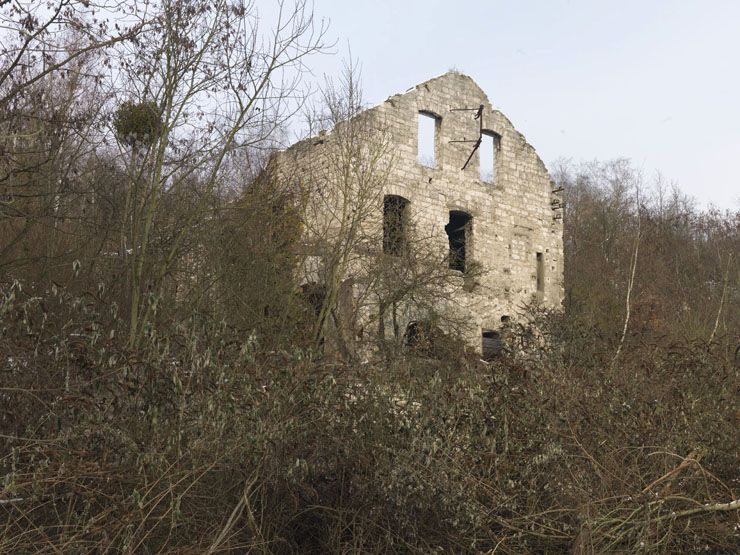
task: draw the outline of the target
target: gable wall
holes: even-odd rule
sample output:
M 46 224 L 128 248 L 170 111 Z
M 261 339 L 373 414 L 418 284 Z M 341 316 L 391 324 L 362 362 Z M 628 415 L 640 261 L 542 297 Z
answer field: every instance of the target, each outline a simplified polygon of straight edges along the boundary
M 544 294 L 538 297 L 545 306 L 559 307 L 563 298 L 562 220 L 555 220 L 551 205 L 553 185 L 544 165 L 534 150 L 503 115 L 492 107 L 485 94 L 468 76 L 451 72 L 419 85 L 403 94 L 396 95 L 361 115 L 365 121 L 389 132 L 395 159 L 383 193 L 403 196 L 410 201 L 410 215 L 418 235 L 432 238 L 442 257 L 449 247 L 444 227 L 449 222 L 449 210 L 462 210 L 473 215 L 472 242 L 466 258 L 482 265 L 484 270 L 472 292 L 461 291 L 449 300 L 450 308 L 466 314 L 471 326 L 469 337 L 471 344 L 480 342 L 480 329 L 498 329 L 503 315 L 515 317 L 524 304 L 531 303 L 536 293 L 536 252 L 543 252 L 545 271 Z M 501 136 L 496 162 L 496 183 L 485 183 L 479 179 L 479 154 L 475 154 L 465 170 L 461 170 L 473 147 L 473 143 L 449 143 L 454 140 L 475 140 L 479 133 L 479 122 L 474 119 L 475 111 L 451 112 L 457 108 L 477 108 L 481 103 L 484 107 L 484 127 Z M 432 112 L 441 118 L 436 143 L 436 168 L 425 167 L 417 162 L 417 118 L 420 111 Z M 317 164 L 322 141 L 310 139 L 292 146 L 281 157 L 290 159 L 293 166 L 306 167 Z M 378 215 L 382 215 L 382 193 L 379 197 Z
M 501 113 L 493 109 L 485 94 L 469 77 L 455 73 L 449 73 L 418 86 L 406 93 L 392 97 L 374 110 L 378 119 L 391 130 L 398 147 L 398 157 L 388 192 L 410 199 L 413 218 L 417 224 L 432 233 L 441 250 L 447 249 L 447 237 L 444 231 L 451 210 L 463 210 L 473 215 L 472 259 L 484 266 L 486 274 L 481 277 L 479 290 L 459 300 L 484 328 L 497 329 L 502 315 L 514 316 L 522 303 L 529 302 L 536 291 L 536 252 L 543 252 L 545 269 L 544 305 L 559 307 L 563 297 L 562 220 L 554 220 L 551 204 L 553 187 L 546 169 L 534 150 Z M 454 140 L 477 139 L 480 123 L 474 119 L 475 112 L 450 112 L 456 108 L 475 108 L 484 104 L 484 127 L 498 134 L 502 138 L 496 160 L 496 178 L 493 184 L 482 182 L 479 177 L 479 153 L 475 154 L 465 170 L 461 170 L 474 145 L 470 143 L 449 143 Z M 438 131 L 435 168 L 423 167 L 417 160 L 417 118 L 420 111 L 433 112 L 441 118 Z

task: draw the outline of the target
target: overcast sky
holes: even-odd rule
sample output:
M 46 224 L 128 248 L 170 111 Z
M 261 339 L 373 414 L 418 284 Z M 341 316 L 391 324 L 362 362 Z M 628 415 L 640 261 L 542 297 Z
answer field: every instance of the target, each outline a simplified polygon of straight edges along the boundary
M 361 62 L 365 101 L 371 105 L 452 68 L 471 76 L 487 93 L 493 105 L 507 115 L 549 165 L 560 156 L 581 160 L 628 157 L 650 177 L 658 170 L 705 206 L 710 203 L 722 208 L 740 208 L 740 0 L 355 0 L 315 0 L 316 16 L 330 18 L 330 35 L 338 40 L 337 55 L 312 60 L 316 73 L 338 74 L 349 43 L 353 57 Z

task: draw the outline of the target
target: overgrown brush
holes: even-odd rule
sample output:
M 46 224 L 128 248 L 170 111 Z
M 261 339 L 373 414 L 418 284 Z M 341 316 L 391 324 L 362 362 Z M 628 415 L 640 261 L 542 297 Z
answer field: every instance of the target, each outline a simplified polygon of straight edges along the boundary
M 2 474 L 0 552 L 7 553 L 194 553 L 459 552 L 482 553 L 567 552 L 732 553 L 738 549 L 737 365 L 714 345 L 653 346 L 633 344 L 613 366 L 608 342 L 556 315 L 534 320 L 533 328 L 512 331 L 510 339 L 519 352 L 489 365 L 472 361 L 445 362 L 413 357 L 349 367 L 317 358 L 310 352 L 266 352 L 255 338 L 242 339 L 223 326 L 195 317 L 170 330 L 152 330 L 136 352 L 121 347 L 116 309 L 92 299 L 72 298 L 59 289 L 29 296 L 17 283 L 4 288 L 0 310 Z

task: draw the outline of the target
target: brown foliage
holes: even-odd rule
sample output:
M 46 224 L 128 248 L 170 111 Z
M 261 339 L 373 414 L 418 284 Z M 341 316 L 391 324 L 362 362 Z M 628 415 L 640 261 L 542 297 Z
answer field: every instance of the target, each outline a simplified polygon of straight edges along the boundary
M 389 551 L 520 552 L 731 552 L 737 548 L 737 511 L 727 504 L 739 498 L 734 401 L 738 393 L 737 364 L 715 347 L 700 344 L 640 345 L 626 351 L 615 369 L 602 341 L 582 324 L 559 315 L 533 316 L 532 325 L 512 332 L 520 354 L 488 365 L 410 357 L 385 365 L 339 366 L 295 354 L 268 354 L 239 334 L 194 317 L 132 352 L 117 346 L 118 323 L 95 301 L 71 298 L 58 289 L 44 298 L 25 296 L 17 284 L 3 291 L 2 444 L 3 490 L 1 548 L 3 552 L 87 552 L 99 546 L 122 552 L 384 552 Z M 537 338 L 550 338 L 545 349 Z
M 618 334 L 625 319 L 625 301 L 636 237 L 640 233 L 633 297 L 634 319 L 627 333 L 636 337 L 652 336 L 669 340 L 714 338 L 718 334 L 730 340 L 726 348 L 734 348 L 732 341 L 740 337 L 740 260 L 736 253 L 740 251 L 740 211 L 700 210 L 674 186 L 668 188 L 659 176 L 650 185 L 626 159 L 578 166 L 565 163 L 555 173 L 556 180 L 564 187 L 567 206 L 564 226 L 566 306 L 570 314 L 582 316 L 609 336 Z
M 300 296 L 295 270 L 305 252 L 300 200 L 276 181 L 253 178 L 262 169 L 260 152 L 290 111 L 285 104 L 299 83 L 254 79 L 256 62 L 263 73 L 302 65 L 304 56 L 321 49 L 321 34 L 301 1 L 288 16 L 292 31 L 276 48 L 288 58 L 259 57 L 258 44 L 228 30 L 253 28 L 241 2 L 217 3 L 225 25 L 210 26 L 212 2 L 164 2 L 172 17 L 129 43 L 131 28 L 112 34 L 71 10 L 68 20 L 86 32 L 82 49 L 74 33 L 53 44 L 58 57 L 32 58 L 28 45 L 52 44 L 51 27 L 32 13 L 14 11 L 2 21 L 34 33 L 26 47 L 16 41 L 0 70 L 0 488 L 0 553 L 421 552 L 733 553 L 739 551 L 737 416 L 740 309 L 738 213 L 701 210 L 659 183 L 649 191 L 626 161 L 563 169 L 556 177 L 565 186 L 566 313 L 532 315 L 507 327 L 508 354 L 487 365 L 466 353 L 455 336 L 437 330 L 434 307 L 449 291 L 447 262 L 427 250 L 422 237 L 382 254 L 382 236 L 361 234 L 342 252 L 344 233 L 325 241 L 326 252 L 349 257 L 361 248 L 370 254 L 375 288 L 362 291 L 364 305 L 376 311 L 367 326 L 393 325 L 396 345 L 384 345 L 385 334 L 346 326 L 360 354 L 341 364 L 320 355 L 315 328 L 331 316 L 352 267 L 334 271 L 334 296 L 308 289 Z M 152 104 L 126 104 L 114 122 L 122 143 L 114 150 L 109 118 L 119 105 L 110 98 L 147 98 L 159 83 L 170 112 L 163 122 L 152 120 Z M 99 88 L 111 59 L 99 53 L 116 44 L 131 88 L 110 96 Z M 430 315 L 413 341 L 397 326 L 396 309 L 410 299 Z M 199 76 L 190 89 L 173 90 L 156 57 L 165 38 L 178 75 Z M 383 173 L 365 169 L 364 210 L 377 216 Z M 348 105 L 330 96 L 333 121 L 347 120 L 357 107 L 350 94 Z M 161 146 L 126 150 L 142 135 Z M 347 144 L 359 152 L 368 138 L 357 133 Z M 634 296 L 625 303 L 634 255 Z M 186 25 L 202 37 L 199 43 L 181 34 Z M 355 205 L 351 187 L 344 189 L 348 211 Z M 207 64 L 197 50 L 207 45 Z M 71 9 L 87 2 L 61 2 Z

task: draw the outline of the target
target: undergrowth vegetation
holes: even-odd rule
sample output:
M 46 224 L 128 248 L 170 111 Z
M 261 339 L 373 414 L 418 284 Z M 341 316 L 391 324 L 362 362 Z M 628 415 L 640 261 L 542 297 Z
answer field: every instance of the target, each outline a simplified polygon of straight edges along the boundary
M 326 51 L 325 27 L 306 0 L 281 0 L 273 22 L 257 16 L 258 3 L 245 0 L 61 0 L 53 2 L 0 1 L 0 554 L 157 553 L 740 553 L 738 423 L 740 331 L 740 211 L 702 210 L 658 177 L 649 187 L 628 160 L 554 167 L 553 175 L 564 204 L 564 311 L 543 312 L 536 306 L 518 306 L 500 332 L 506 348 L 500 357 L 485 363 L 454 334 L 471 319 L 443 311 L 487 269 L 470 259 L 463 280 L 449 272 L 449 256 L 426 237 L 378 225 L 396 147 L 389 134 L 362 124 L 357 74 L 350 63 L 344 76 L 324 90 L 315 109 L 303 93 L 312 56 Z M 270 173 L 269 154 L 286 142 L 288 123 L 304 108 L 313 132 L 332 128 L 323 182 L 301 168 L 283 179 Z M 405 306 L 429 316 L 406 332 Z M 332 215 L 311 223 L 306 210 Z
M 576 552 L 731 553 L 737 550 L 737 360 L 720 343 L 649 345 L 634 341 L 615 362 L 612 349 L 581 324 L 559 314 L 534 314 L 530 325 L 510 329 L 509 342 L 519 348 L 489 365 L 471 357 L 447 361 L 408 357 L 351 366 L 315 358 L 310 351 L 266 351 L 252 338 L 244 339 L 227 328 L 191 318 L 164 334 L 151 334 L 135 353 L 119 345 L 117 316 L 91 298 L 74 298 L 58 288 L 35 296 L 16 283 L 2 290 L 0 351 L 5 361 L 0 395 L 3 486 L 0 552 L 263 553 L 388 552 Z

